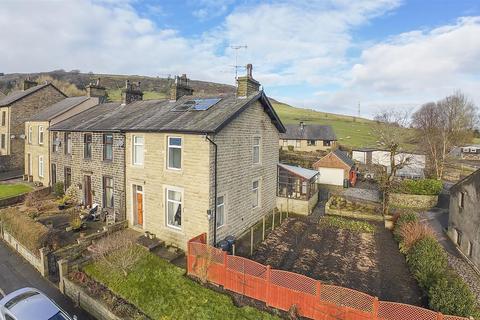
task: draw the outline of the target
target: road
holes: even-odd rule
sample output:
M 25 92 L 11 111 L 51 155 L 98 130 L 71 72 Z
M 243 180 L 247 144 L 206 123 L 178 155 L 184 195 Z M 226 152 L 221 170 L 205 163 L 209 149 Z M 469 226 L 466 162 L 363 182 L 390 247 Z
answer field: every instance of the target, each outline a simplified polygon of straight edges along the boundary
M 7 245 L 3 240 L 0 240 L 0 294 L 8 294 L 18 289 L 25 287 L 33 287 L 42 291 L 66 311 L 71 315 L 77 315 L 79 320 L 91 320 L 95 319 L 79 308 L 75 307 L 74 303 L 60 292 L 57 287 L 43 277 L 27 262 L 10 248 Z

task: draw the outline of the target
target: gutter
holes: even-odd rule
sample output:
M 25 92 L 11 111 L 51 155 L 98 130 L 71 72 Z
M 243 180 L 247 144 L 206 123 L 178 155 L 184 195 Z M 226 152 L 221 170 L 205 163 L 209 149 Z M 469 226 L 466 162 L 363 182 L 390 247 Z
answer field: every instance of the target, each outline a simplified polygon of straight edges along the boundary
M 217 229 L 216 225 L 217 221 L 217 165 L 218 153 L 217 151 L 218 147 L 216 143 L 207 136 L 209 135 L 205 135 L 205 139 L 209 141 L 214 147 L 215 148 L 214 159 L 214 218 L 213 239 L 213 244 L 216 248 L 217 242 Z

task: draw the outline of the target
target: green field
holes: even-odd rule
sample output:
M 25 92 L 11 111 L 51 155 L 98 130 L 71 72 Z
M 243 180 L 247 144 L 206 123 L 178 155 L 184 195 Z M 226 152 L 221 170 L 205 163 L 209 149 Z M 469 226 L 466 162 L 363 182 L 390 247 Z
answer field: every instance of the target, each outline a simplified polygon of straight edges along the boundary
M 166 95 L 163 93 L 155 91 L 145 91 L 143 92 L 144 94 L 143 99 L 146 100 L 161 99 L 165 99 Z M 109 100 L 114 101 L 121 101 L 121 89 L 111 89 L 109 90 L 108 91 L 108 96 Z
M 297 124 L 301 121 L 303 121 L 307 124 L 312 124 L 331 125 L 337 137 L 340 144 L 350 147 L 372 147 L 376 145 L 376 139 L 371 132 L 371 128 L 374 123 L 374 121 L 368 119 L 349 116 L 316 111 L 308 109 L 295 108 L 289 105 L 273 101 L 272 104 L 284 124 Z
M 249 319 L 253 320 L 268 319 L 279 319 L 271 315 L 251 307 L 236 307 L 229 296 L 213 291 L 199 284 L 184 276 L 184 270 L 173 265 L 150 253 L 145 252 L 140 262 L 136 264 L 133 270 L 125 277 L 122 272 L 107 267 L 99 261 L 84 267 L 84 271 L 97 281 L 102 283 L 115 293 L 136 306 L 152 319 Z
M 0 199 L 3 199 L 19 195 L 27 192 L 32 190 L 33 189 L 31 186 L 24 184 L 21 183 L 17 184 L 0 184 Z
M 480 138 L 474 138 L 473 140 L 473 144 L 480 144 Z

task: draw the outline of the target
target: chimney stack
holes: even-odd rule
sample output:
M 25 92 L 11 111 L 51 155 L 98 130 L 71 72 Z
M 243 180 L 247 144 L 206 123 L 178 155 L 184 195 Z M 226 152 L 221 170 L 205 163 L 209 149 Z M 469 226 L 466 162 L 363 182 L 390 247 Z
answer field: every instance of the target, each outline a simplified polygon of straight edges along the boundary
M 300 121 L 300 128 L 303 132 L 305 125 L 303 121 Z
M 30 79 L 31 78 L 26 78 L 23 82 L 23 89 L 24 91 L 29 89 L 30 88 L 37 86 L 38 84 L 37 82 Z
M 122 103 L 125 104 L 129 104 L 136 101 L 140 101 L 143 100 L 143 93 L 140 88 L 140 82 L 134 83 L 129 83 L 131 82 L 127 79 L 125 83 L 125 87 L 122 91 Z
M 260 89 L 260 83 L 254 79 L 252 74 L 253 72 L 253 68 L 252 64 L 247 64 L 246 69 L 246 75 L 241 77 L 238 77 L 237 82 L 237 97 L 244 98 L 249 96 L 259 91 Z
M 86 86 L 87 96 L 90 97 L 94 97 L 98 98 L 100 104 L 101 103 L 105 103 L 107 99 L 107 97 L 106 88 L 100 85 L 100 78 L 99 78 L 94 82 L 90 82 L 90 84 Z
M 185 73 L 181 77 L 177 76 L 175 77 L 175 81 L 172 87 L 171 86 L 170 96 L 170 100 L 172 101 L 176 101 L 182 97 L 183 96 L 189 95 L 193 95 L 193 88 L 191 88 L 188 83 L 189 81 Z

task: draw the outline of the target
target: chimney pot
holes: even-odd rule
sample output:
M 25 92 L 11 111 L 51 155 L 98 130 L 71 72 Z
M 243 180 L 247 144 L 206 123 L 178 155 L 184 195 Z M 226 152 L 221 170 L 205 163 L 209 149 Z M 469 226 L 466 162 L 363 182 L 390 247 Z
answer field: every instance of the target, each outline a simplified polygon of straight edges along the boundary
M 143 93 L 140 88 L 140 81 L 136 84 L 132 83 L 132 85 L 128 79 L 127 79 L 125 83 L 126 84 L 125 89 L 122 90 L 122 103 L 125 104 L 129 104 L 133 102 L 143 100 Z
M 107 101 L 107 97 L 106 88 L 100 85 L 100 78 L 96 79 L 98 80 L 92 81 L 91 81 L 89 85 L 86 86 L 87 96 L 90 97 L 94 97 L 98 98 L 98 103 L 103 103 Z
M 305 125 L 303 121 L 302 122 L 301 120 L 300 125 L 301 130 L 304 130 Z
M 246 68 L 247 72 L 247 76 L 251 78 L 253 77 L 253 65 L 251 64 L 247 64 Z

